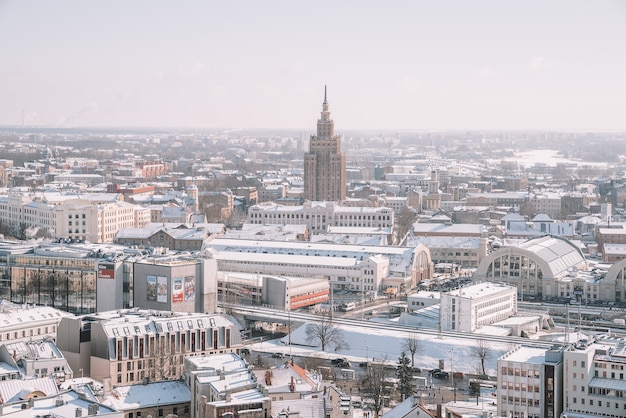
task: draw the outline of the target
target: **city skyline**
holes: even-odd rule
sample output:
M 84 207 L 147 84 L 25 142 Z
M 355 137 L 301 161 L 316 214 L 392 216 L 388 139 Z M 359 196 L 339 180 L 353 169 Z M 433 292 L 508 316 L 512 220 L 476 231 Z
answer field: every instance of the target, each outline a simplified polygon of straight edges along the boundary
M 503 3 L 495 1 L 397 2 L 385 7 L 376 2 L 254 3 L 185 2 L 174 7 L 168 2 L 84 2 L 65 0 L 52 3 L 5 1 L 0 4 L 0 56 L 0 98 L 0 125 L 58 127 L 164 127 L 300 129 L 311 132 L 310 115 L 319 110 L 319 90 L 326 84 L 332 92 L 334 114 L 341 122 L 341 131 L 356 129 L 394 130 L 477 129 L 626 130 L 622 111 L 626 106 L 626 59 L 621 52 L 626 34 L 626 4 L 614 0 L 595 3 L 572 1 Z

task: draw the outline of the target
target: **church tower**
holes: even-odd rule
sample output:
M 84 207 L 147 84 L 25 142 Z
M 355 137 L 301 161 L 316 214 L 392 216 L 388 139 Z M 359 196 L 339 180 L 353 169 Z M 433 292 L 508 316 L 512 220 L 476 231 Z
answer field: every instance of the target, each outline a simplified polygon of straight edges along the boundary
M 308 153 L 304 156 L 304 198 L 311 201 L 340 201 L 346 198 L 346 156 L 341 151 L 341 137 L 334 134 L 334 122 L 331 118 L 327 98 L 327 91 L 325 85 L 324 100 L 321 115 L 317 122 L 317 135 L 311 136 Z

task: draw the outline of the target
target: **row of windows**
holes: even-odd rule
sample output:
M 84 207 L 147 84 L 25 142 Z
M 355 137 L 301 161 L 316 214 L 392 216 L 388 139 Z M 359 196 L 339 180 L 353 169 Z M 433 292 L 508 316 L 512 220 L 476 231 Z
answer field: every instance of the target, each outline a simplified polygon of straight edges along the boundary
M 501 386 L 502 389 L 506 389 L 518 391 L 530 392 L 539 393 L 540 391 L 540 385 L 536 385 L 516 382 L 512 382 L 502 381 Z
M 518 376 L 534 378 L 540 378 L 540 370 L 537 369 L 533 370 L 524 369 L 502 366 L 501 371 L 502 375 L 505 376 L 509 375 L 510 376 Z
M 615 409 L 620 409 L 620 404 L 617 402 L 611 403 L 611 401 L 605 401 L 603 405 L 603 400 L 597 400 L 597 406 L 600 407 L 606 406 L 604 407 L 611 408 L 613 404 Z M 612 417 L 617 416 L 605 413 L 601 413 L 597 411 L 594 411 L 594 415 L 608 416 Z M 572 403 L 577 404 L 579 400 L 575 397 L 572 398 Z M 589 398 L 589 405 L 594 407 L 594 400 Z M 581 397 L 580 402 L 583 406 L 586 402 L 586 399 Z M 623 404 L 623 409 L 626 409 L 626 404 Z M 616 415 L 622 417 L 623 415 Z M 580 411 L 583 412 L 585 411 Z
M 507 404 L 505 403 L 525 406 L 534 407 L 539 407 L 540 405 L 540 399 L 522 398 L 510 396 L 502 396 L 501 399 L 502 404 Z
M 13 332 L 13 337 L 11 337 L 11 333 L 4 333 L 0 334 L 0 341 L 2 341 L 4 335 L 6 341 L 13 339 L 24 338 L 28 336 L 33 337 L 35 333 L 34 329 L 25 330 L 23 328 L 22 330 Z M 43 327 L 36 327 L 37 335 L 46 335 L 49 333 L 49 329 L 51 329 L 51 332 L 54 334 L 56 330 L 56 326 L 52 326 L 50 327 L 47 326 Z

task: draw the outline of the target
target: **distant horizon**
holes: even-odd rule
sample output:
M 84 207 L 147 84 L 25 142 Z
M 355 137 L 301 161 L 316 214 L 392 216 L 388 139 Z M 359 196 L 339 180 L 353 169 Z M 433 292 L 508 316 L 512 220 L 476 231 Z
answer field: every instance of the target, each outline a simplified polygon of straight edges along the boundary
M 41 131 L 45 130 L 56 131 L 101 131 L 114 130 L 144 131 L 148 132 L 152 131 L 167 132 L 185 131 L 189 133 L 207 131 L 230 131 L 234 132 L 257 131 L 270 131 L 274 132 L 287 131 L 302 134 L 315 132 L 315 128 L 285 128 L 247 127 L 243 128 L 231 127 L 212 127 L 158 126 L 151 127 L 147 126 L 69 126 L 65 127 L 49 126 L 40 126 L 0 125 L 0 131 L 6 131 L 10 130 L 27 132 L 31 130 Z M 531 128 L 525 129 L 478 128 L 432 129 L 403 129 L 383 128 L 379 129 L 367 128 L 346 128 L 336 129 L 336 133 L 342 136 L 342 132 L 381 133 L 454 133 L 462 132 L 467 133 L 497 133 L 501 132 L 512 133 L 573 133 L 577 134 L 586 133 L 600 134 L 605 133 L 626 133 L 626 129 L 535 129 Z

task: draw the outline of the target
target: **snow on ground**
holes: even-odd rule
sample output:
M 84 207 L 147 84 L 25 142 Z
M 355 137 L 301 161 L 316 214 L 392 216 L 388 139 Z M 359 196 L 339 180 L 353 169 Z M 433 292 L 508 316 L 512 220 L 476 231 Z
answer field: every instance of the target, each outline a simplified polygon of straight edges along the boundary
M 311 347 L 306 337 L 306 324 L 299 327 L 292 332 L 289 346 L 289 337 L 261 342 L 248 346 L 252 350 L 264 352 L 279 352 L 288 355 L 317 357 L 330 359 L 343 356 L 352 362 L 370 361 L 383 362 L 396 364 L 401 352 L 405 350 L 407 355 L 410 359 L 410 353 L 402 347 L 409 334 L 405 331 L 387 330 L 373 330 L 356 326 L 340 326 L 343 332 L 343 337 L 349 348 L 336 351 L 327 348 L 326 352 L 322 352 L 320 347 Z M 452 370 L 467 373 L 478 374 L 480 361 L 472 351 L 477 344 L 477 340 L 465 339 L 459 339 L 420 334 L 418 329 L 416 333 L 423 351 L 415 356 L 415 366 L 428 369 L 439 367 L 439 360 L 444 360 L 446 370 L 451 370 L 449 364 L 453 364 Z M 486 360 L 486 370 L 489 375 L 495 376 L 497 359 L 513 347 L 511 344 L 488 342 L 492 354 Z M 488 336 L 478 336 L 477 338 L 488 340 Z

